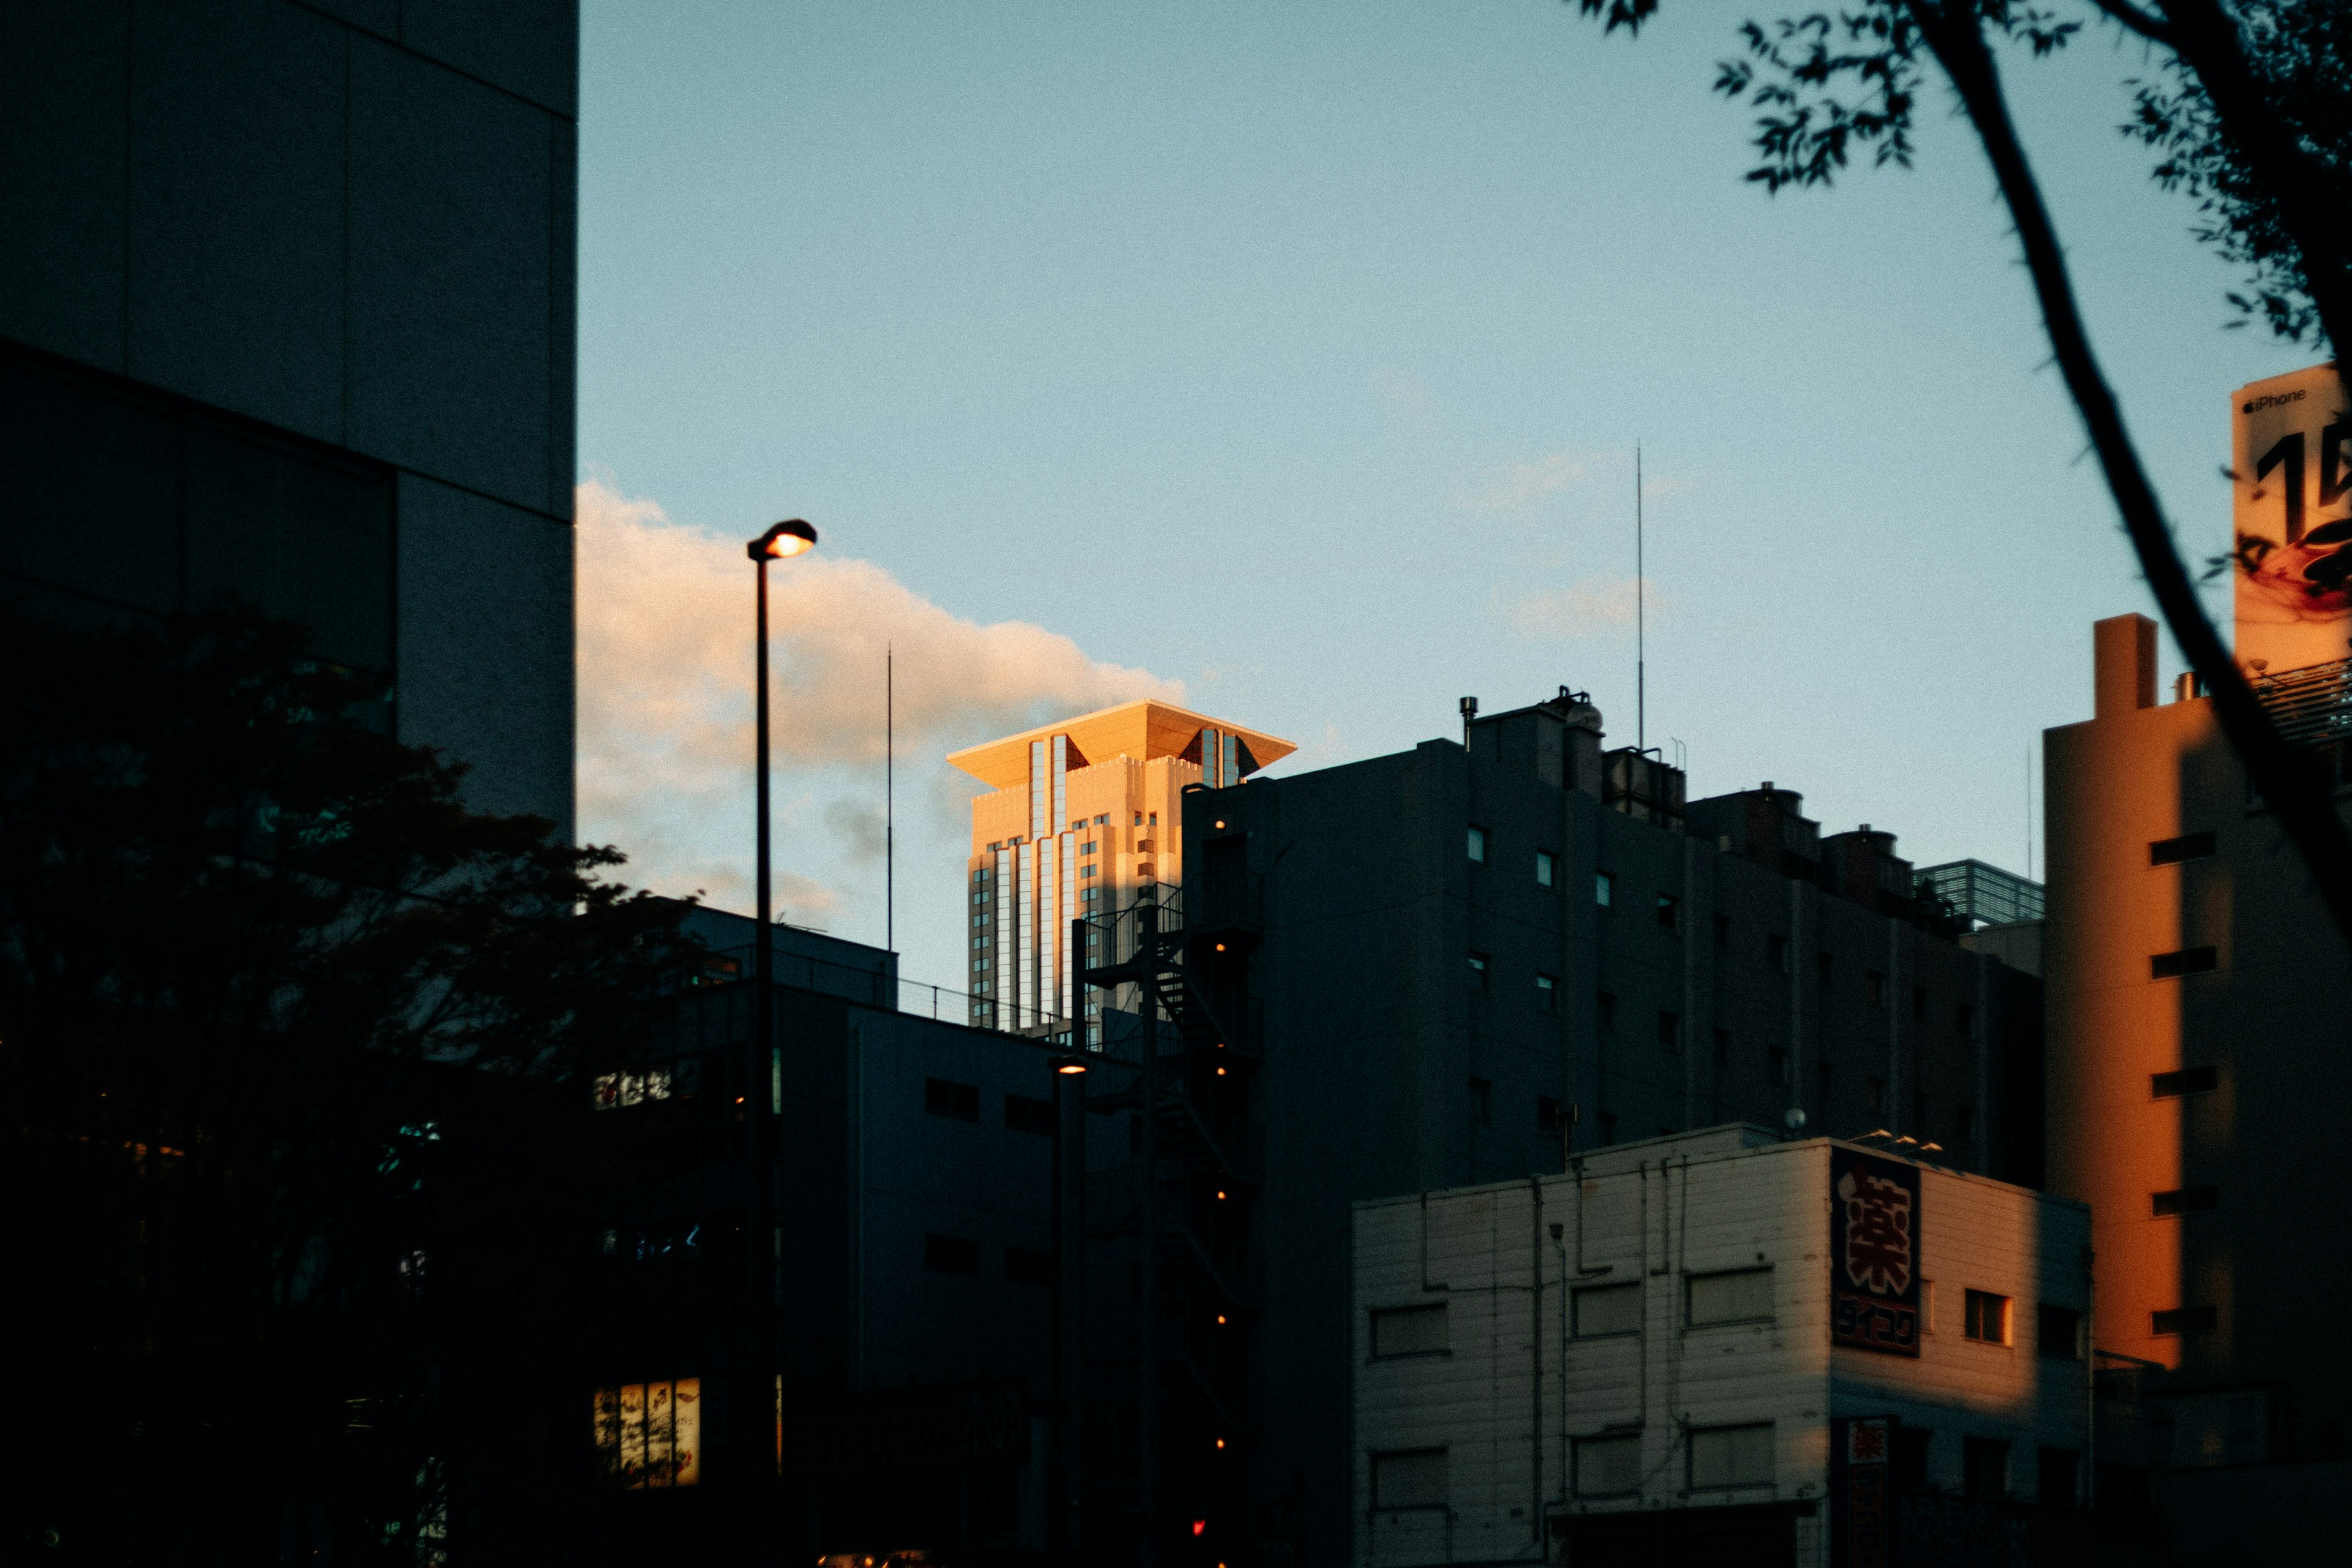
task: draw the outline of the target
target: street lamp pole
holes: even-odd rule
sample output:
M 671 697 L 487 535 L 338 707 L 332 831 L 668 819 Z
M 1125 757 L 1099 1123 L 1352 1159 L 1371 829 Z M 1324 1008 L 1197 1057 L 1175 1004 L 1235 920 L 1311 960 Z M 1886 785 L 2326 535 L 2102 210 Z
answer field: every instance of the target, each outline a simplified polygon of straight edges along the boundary
M 776 1444 L 781 1444 L 781 1396 L 778 1321 L 782 1252 L 776 1223 L 776 1182 L 772 1139 L 778 1074 L 774 1047 L 768 599 L 768 563 L 806 552 L 817 543 L 814 529 L 795 518 L 775 524 L 745 547 L 756 568 L 755 685 L 756 738 L 756 919 L 752 1028 L 745 1080 L 745 1151 L 747 1183 L 751 1377 L 741 1397 L 743 1456 L 751 1480 L 748 1509 L 751 1560 L 762 1562 L 776 1535 L 773 1505 L 782 1452 L 757 1458 L 772 1446 L 760 1438 L 758 1413 L 773 1406 Z

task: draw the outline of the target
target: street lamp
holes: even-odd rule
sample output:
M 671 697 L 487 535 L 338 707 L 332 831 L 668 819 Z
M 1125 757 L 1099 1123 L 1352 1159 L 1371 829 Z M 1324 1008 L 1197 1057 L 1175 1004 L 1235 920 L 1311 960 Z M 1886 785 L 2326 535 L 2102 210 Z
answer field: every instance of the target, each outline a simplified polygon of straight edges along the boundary
M 755 1414 L 769 1405 L 767 1383 L 779 1377 L 776 1316 L 781 1267 L 774 1216 L 775 1178 L 763 1134 L 770 1127 L 774 1106 L 771 791 L 770 786 L 770 703 L 767 567 L 770 561 L 803 554 L 816 546 L 817 531 L 803 519 L 778 521 L 745 547 L 757 570 L 755 651 L 756 719 L 756 917 L 753 1023 L 746 1085 L 745 1151 L 750 1179 L 750 1236 L 746 1238 L 752 1267 L 753 1364 L 763 1386 L 741 1391 L 743 1453 L 748 1457 L 769 1446 L 757 1440 Z M 763 1466 L 763 1479 L 752 1486 L 750 1510 L 754 1541 L 763 1541 L 772 1533 L 769 1515 L 774 1479 L 772 1468 Z

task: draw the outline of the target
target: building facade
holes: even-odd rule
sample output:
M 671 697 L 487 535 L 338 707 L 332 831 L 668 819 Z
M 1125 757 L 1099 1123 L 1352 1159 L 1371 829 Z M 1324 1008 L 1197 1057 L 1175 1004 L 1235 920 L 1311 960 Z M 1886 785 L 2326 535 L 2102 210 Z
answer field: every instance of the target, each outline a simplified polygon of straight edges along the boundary
M 2044 733 L 2050 875 L 2045 955 L 2049 1016 L 2049 1187 L 2092 1205 L 2100 1277 L 2095 1338 L 2116 1394 L 2101 1496 L 2161 1520 L 2179 1561 L 2325 1556 L 2336 1531 L 2335 1501 L 2351 1484 L 2352 1373 L 2323 1344 L 2333 1286 L 2342 1276 L 2348 1179 L 2337 1157 L 2352 1073 L 2343 1050 L 2352 960 L 2305 872 L 2187 677 L 2158 703 L 2154 623 L 2125 615 L 2094 627 L 2094 717 Z M 2287 734 L 2344 784 L 2352 666 L 2338 662 L 2258 673 L 2256 689 Z
M 1108 914 L 1146 886 L 1182 883 L 1181 794 L 1192 784 L 1234 785 L 1296 749 L 1287 742 L 1157 701 L 1137 700 L 955 752 L 948 762 L 992 787 L 971 802 L 971 851 L 967 867 L 971 1024 L 1015 1030 L 1071 1026 L 1081 1007 L 1076 977 L 1085 957 L 1067 951 L 1072 921 Z
M 2013 1113 L 2039 1082 L 2039 983 L 1955 942 L 1958 926 L 1939 901 L 1922 899 L 1883 829 L 1823 836 L 1795 792 L 1774 784 L 1686 803 L 1680 774 L 1647 756 L 1604 747 L 1600 713 L 1565 689 L 1555 700 L 1470 722 L 1465 745 L 1440 740 L 1390 756 L 1186 796 L 1187 907 L 1244 909 L 1200 960 L 1206 992 L 1227 1020 L 1245 1019 L 1259 1058 L 1250 1088 L 1252 1381 L 1254 1485 L 1268 1533 L 1300 1563 L 1338 1564 L 1349 1549 L 1348 1214 L 1358 1201 L 1561 1171 L 1565 1156 L 1733 1120 L 1853 1137 L 1880 1130 L 1914 1140 L 1956 1168 L 2000 1178 L 2038 1158 L 2039 1121 Z
M 82 0 L 71 5 L 14 5 L 0 25 L 0 446 L 12 486 L 0 546 L 0 595 L 36 614 L 70 618 L 158 616 L 239 602 L 309 624 L 322 657 L 386 677 L 394 731 L 472 763 L 470 798 L 483 809 L 546 815 L 568 837 L 572 825 L 572 573 L 577 18 L 572 0 L 492 8 L 457 1 Z
M 2082 1205 L 1890 1151 L 1886 1142 L 1785 1141 L 1773 1130 L 1735 1125 L 1579 1153 L 1567 1174 L 1390 1198 L 1355 1205 L 1353 1325 L 1355 1563 L 1375 1568 L 1469 1563 L 1831 1564 L 2080 1561 L 2082 1489 L 2090 1425 L 2088 1215 Z

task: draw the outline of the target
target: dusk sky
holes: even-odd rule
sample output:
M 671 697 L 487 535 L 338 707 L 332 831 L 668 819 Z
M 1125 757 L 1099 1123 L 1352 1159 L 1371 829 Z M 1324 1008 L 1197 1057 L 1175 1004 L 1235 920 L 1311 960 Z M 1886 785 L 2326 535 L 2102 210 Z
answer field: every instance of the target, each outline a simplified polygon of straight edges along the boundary
M 625 5 L 588 0 L 583 55 L 580 370 L 583 833 L 632 853 L 631 879 L 749 908 L 751 571 L 740 542 L 786 514 L 818 524 L 821 552 L 779 567 L 779 838 L 789 918 L 880 942 L 881 647 L 898 648 L 898 941 L 909 978 L 961 985 L 965 780 L 938 761 L 955 746 L 1131 696 L 1159 694 L 1298 742 L 1288 773 L 1456 736 L 1462 694 L 1496 710 L 1588 689 L 1621 745 L 1634 735 L 1633 447 L 1648 474 L 1649 741 L 1686 749 L 1693 797 L 1775 779 L 1833 831 L 1871 821 L 1920 864 L 1971 856 L 2025 870 L 2025 766 L 2042 728 L 2089 716 L 2091 620 L 2150 605 L 2048 353 L 1981 155 L 1939 88 L 1924 112 L 1917 169 L 1852 172 L 1837 190 L 1768 196 L 1744 182 L 1751 113 L 1707 91 L 1744 10 L 1677 3 L 1635 44 L 1551 0 Z M 2233 275 L 2190 239 L 2191 210 L 2148 183 L 2148 156 L 2116 134 L 2140 53 L 2102 35 L 2009 79 L 2102 353 L 2170 511 L 2197 558 L 2227 548 L 2228 392 L 2309 359 L 2259 330 L 2224 331 Z

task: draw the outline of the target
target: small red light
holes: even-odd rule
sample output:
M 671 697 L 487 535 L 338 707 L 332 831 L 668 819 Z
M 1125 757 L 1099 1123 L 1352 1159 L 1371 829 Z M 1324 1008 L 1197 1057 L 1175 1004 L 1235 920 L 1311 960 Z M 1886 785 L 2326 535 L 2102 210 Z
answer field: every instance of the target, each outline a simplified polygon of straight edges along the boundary
M 1204 1534 L 1207 1527 L 1207 1521 L 1203 1520 L 1194 1520 L 1192 1523 L 1192 1533 L 1197 1537 Z

